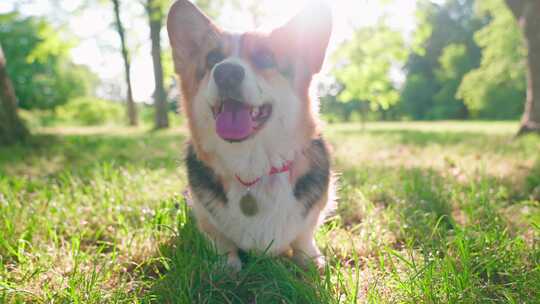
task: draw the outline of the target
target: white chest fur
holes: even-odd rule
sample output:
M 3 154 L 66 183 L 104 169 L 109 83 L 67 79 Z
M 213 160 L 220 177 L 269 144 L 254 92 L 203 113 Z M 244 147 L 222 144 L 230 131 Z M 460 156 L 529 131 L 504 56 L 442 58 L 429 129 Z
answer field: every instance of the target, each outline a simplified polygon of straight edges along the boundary
M 290 244 L 306 226 L 307 222 L 302 204 L 295 199 L 292 186 L 289 181 L 289 174 L 285 172 L 264 177 L 249 189 L 238 182 L 234 182 L 226 194 L 228 201 L 224 207 L 214 209 L 213 215 L 209 215 L 210 221 L 228 238 L 243 250 L 256 250 L 261 251 L 268 250 L 267 253 L 278 254 L 288 249 Z M 257 212 L 252 216 L 244 214 L 240 206 L 240 200 L 249 192 L 255 199 L 257 206 Z

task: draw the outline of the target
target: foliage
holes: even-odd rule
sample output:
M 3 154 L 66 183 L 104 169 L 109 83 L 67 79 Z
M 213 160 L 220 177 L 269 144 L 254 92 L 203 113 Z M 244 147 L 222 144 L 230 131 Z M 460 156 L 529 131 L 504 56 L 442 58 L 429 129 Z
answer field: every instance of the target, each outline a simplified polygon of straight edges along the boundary
M 87 125 L 99 125 L 115 123 L 120 123 L 124 117 L 124 110 L 121 104 L 90 97 L 81 97 L 72 100 L 56 109 L 56 118 L 59 122 L 64 123 Z
M 355 32 L 352 39 L 343 44 L 335 54 L 336 66 L 334 74 L 336 78 L 344 87 L 338 97 L 345 102 L 360 101 L 369 102 L 372 109 L 382 108 L 387 109 L 398 101 L 399 94 L 391 78 L 391 70 L 401 64 L 405 57 L 404 42 L 400 33 L 389 28 L 381 22 L 376 26 L 361 29 Z
M 482 51 L 478 45 L 474 34 L 489 20 L 484 16 L 475 14 L 474 0 L 450 0 L 442 4 L 436 4 L 430 1 L 419 1 L 417 15 L 417 27 L 408 45 L 404 43 L 399 33 L 392 31 L 381 23 L 374 27 L 360 29 L 354 35 L 353 39 L 342 45 L 334 55 L 335 69 L 334 76 L 342 89 L 337 97 L 339 101 L 356 103 L 369 102 L 372 110 L 381 109 L 384 117 L 422 119 L 461 119 L 469 117 L 469 104 L 465 104 L 462 96 L 457 93 L 464 76 L 480 65 Z M 394 84 L 390 75 L 398 68 L 406 55 L 407 59 L 404 67 L 405 81 L 402 86 Z M 339 107 L 332 103 L 322 110 L 330 110 L 347 111 L 346 107 Z M 499 96 L 513 98 L 503 86 Z M 485 117 L 505 118 L 491 113 Z M 352 111 L 357 111 L 363 107 L 347 107 Z M 350 114 L 338 115 L 346 119 Z
M 209 16 L 212 18 L 217 18 L 220 14 L 224 4 L 225 0 L 197 0 L 193 2 L 195 2 L 197 6 Z M 235 0 L 231 2 L 235 2 L 239 0 Z
M 412 52 L 420 56 L 425 56 L 426 52 L 424 45 L 427 40 L 432 36 L 433 27 L 430 21 L 431 15 L 431 10 L 425 7 L 425 2 L 418 2 L 419 9 L 415 12 L 416 22 L 416 28 L 412 36 L 412 40 L 411 47 Z
M 466 45 L 462 44 L 450 44 L 444 48 L 439 59 L 439 67 L 435 72 L 436 79 L 440 85 L 440 90 L 433 96 L 434 106 L 431 112 L 432 117 L 435 119 L 462 118 L 467 117 L 467 110 L 462 100 L 456 99 L 455 94 L 464 75 L 476 64 L 470 56 Z
M 451 0 L 441 5 L 434 4 L 429 1 L 420 1 L 417 16 L 418 25 L 414 35 L 412 50 L 405 67 L 407 76 L 400 98 L 404 114 L 414 119 L 447 119 L 466 118 L 468 113 L 461 99 L 454 97 L 464 74 L 478 66 L 480 59 L 480 51 L 473 38 L 474 32 L 482 25 L 482 20 L 476 17 L 473 10 L 473 0 Z
M 149 126 L 154 124 L 155 116 L 155 107 L 147 105 L 142 105 L 140 108 L 141 121 L 146 125 Z M 183 116 L 176 113 L 176 102 L 168 102 L 168 118 L 171 126 L 182 126 L 184 122 Z
M 125 118 L 125 108 L 123 104 L 113 101 L 104 100 L 90 97 L 82 97 L 70 101 L 64 105 L 60 106 L 55 110 L 42 110 L 38 109 L 26 110 L 22 109 L 18 111 L 21 118 L 30 129 L 38 129 L 44 127 L 69 127 L 76 126 L 121 125 Z M 152 126 L 154 122 L 155 110 L 152 105 L 144 104 L 139 105 L 139 112 L 141 124 L 145 127 Z M 172 126 L 182 126 L 184 122 L 183 116 L 174 113 L 174 104 L 169 104 L 169 118 Z
M 470 72 L 464 77 L 459 89 L 458 96 L 464 100 L 474 117 L 488 117 L 501 119 L 506 118 L 517 118 L 522 111 L 522 102 L 525 97 L 526 82 L 525 67 L 525 59 L 526 53 L 521 32 L 515 19 L 511 12 L 505 5 L 503 0 L 488 0 L 477 2 L 478 15 L 490 18 L 489 23 L 475 34 L 475 40 L 482 49 L 482 59 L 480 67 Z
M 360 102 L 356 101 L 350 102 L 341 102 L 335 97 L 337 96 L 327 95 L 320 98 L 320 108 L 323 118 L 327 122 L 331 123 L 338 122 L 349 122 L 359 120 L 366 121 L 365 116 L 369 110 L 369 104 L 365 102 Z M 359 117 L 357 116 L 363 114 L 364 116 Z M 373 114 L 378 112 L 372 112 Z
M 401 92 L 399 107 L 402 109 L 403 114 L 409 116 L 413 119 L 418 120 L 427 118 L 431 109 L 433 108 L 433 97 L 437 92 L 437 88 L 434 79 L 421 73 L 412 73 L 407 75 L 407 79 Z
M 73 43 L 62 39 L 58 30 L 52 27 L 44 18 L 36 17 L 22 17 L 16 13 L 0 15 L 0 41 L 4 48 L 4 52 L 9 64 L 7 68 L 12 80 L 21 107 L 26 109 L 35 108 L 53 108 L 66 102 L 72 98 L 89 94 L 96 85 L 97 80 L 87 67 L 74 64 L 69 57 L 69 51 Z
M 32 110 L 19 109 L 18 114 L 20 118 L 24 123 L 30 130 L 34 130 L 41 127 L 49 125 L 48 121 L 53 120 L 53 116 L 49 110 L 40 110 L 36 109 Z

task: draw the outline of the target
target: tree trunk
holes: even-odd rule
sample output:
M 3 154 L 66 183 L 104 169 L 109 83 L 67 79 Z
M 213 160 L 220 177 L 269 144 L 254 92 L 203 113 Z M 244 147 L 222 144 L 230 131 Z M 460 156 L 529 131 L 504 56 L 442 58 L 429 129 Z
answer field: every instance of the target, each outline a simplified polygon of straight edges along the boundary
M 540 134 L 540 16 L 540 0 L 505 0 L 508 6 L 516 18 L 523 32 L 528 53 L 527 58 L 527 95 L 520 128 L 517 135 L 521 135 L 533 132 Z
M 540 0 L 530 0 L 525 6 L 523 16 L 521 21 L 525 35 L 526 42 L 528 53 L 528 62 L 527 77 L 528 81 L 527 96 L 524 112 L 521 123 L 520 133 L 526 133 L 533 132 L 540 133 Z
M 17 102 L 15 92 L 6 70 L 6 62 L 1 45 L 0 46 L 0 144 L 10 144 L 24 139 L 29 133 L 17 115 Z
M 155 83 L 154 100 L 155 112 L 155 129 L 167 128 L 169 126 L 167 106 L 166 95 L 164 87 L 163 70 L 161 56 L 161 52 L 160 35 L 164 14 L 161 7 L 156 2 L 156 0 L 147 0 L 147 4 L 146 7 L 149 19 L 150 31 L 150 35 L 152 46 L 151 55 L 152 53 Z
M 130 126 L 135 126 L 138 124 L 137 109 L 133 99 L 130 72 L 131 68 L 130 64 L 130 60 L 127 48 L 125 36 L 125 32 L 120 16 L 120 4 L 119 0 L 112 0 L 114 8 L 115 18 L 115 23 L 116 29 L 120 39 L 121 45 L 121 51 L 124 63 L 125 76 L 126 80 L 127 88 L 127 112 L 128 122 Z

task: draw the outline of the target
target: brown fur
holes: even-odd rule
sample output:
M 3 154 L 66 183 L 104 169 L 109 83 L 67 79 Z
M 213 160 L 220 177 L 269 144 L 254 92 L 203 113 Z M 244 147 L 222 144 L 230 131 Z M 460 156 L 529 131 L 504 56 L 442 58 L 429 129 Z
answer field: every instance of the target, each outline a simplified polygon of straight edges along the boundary
M 313 114 L 312 104 L 309 97 L 309 89 L 312 79 L 312 75 L 318 72 L 321 68 L 326 49 L 318 46 L 328 44 L 330 32 L 323 28 L 329 28 L 326 24 L 319 24 L 314 28 L 309 28 L 310 31 L 319 31 L 321 35 L 311 35 L 317 38 L 309 40 L 304 37 L 302 31 L 314 25 L 305 23 L 306 18 L 305 13 L 302 13 L 283 26 L 269 33 L 247 33 L 243 35 L 240 56 L 248 62 L 251 54 L 256 50 L 263 47 L 270 49 L 273 53 L 277 62 L 278 70 L 258 71 L 269 83 L 284 78 L 280 71 L 288 68 L 292 71 L 297 94 L 304 103 L 304 109 L 300 124 L 305 141 L 301 146 L 307 146 L 311 140 L 319 136 L 318 122 Z M 201 18 L 200 13 L 190 1 L 177 1 L 171 8 L 171 12 L 186 12 L 179 16 L 168 16 L 168 28 L 200 28 L 200 30 L 192 33 L 180 31 L 181 35 L 173 34 L 169 35 L 173 51 L 174 66 L 180 80 L 182 92 L 182 107 L 188 119 L 188 124 L 192 133 L 192 142 L 200 159 L 212 167 L 213 158 L 200 148 L 198 132 L 193 123 L 192 102 L 200 87 L 208 84 L 208 72 L 200 80 L 198 76 L 205 67 L 205 55 L 211 50 L 218 48 L 227 56 L 231 51 L 231 36 L 212 23 L 208 17 Z M 314 10 L 320 14 L 325 14 L 324 10 Z M 330 18 L 320 18 L 320 20 L 330 20 Z M 182 58 L 190 58 L 187 62 Z

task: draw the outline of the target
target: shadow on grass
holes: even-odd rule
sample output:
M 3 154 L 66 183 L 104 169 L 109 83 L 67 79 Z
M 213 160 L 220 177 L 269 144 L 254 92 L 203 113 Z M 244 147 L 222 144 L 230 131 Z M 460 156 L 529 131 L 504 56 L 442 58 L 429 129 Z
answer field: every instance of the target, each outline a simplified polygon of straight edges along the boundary
M 368 202 L 382 209 L 386 216 L 395 217 L 399 237 L 391 248 L 383 251 L 383 258 L 389 266 L 386 270 L 391 274 L 388 280 L 400 302 L 437 303 L 526 302 L 538 297 L 540 272 L 538 268 L 539 246 L 532 239 L 528 245 L 522 234 L 513 234 L 503 214 L 505 205 L 517 202 L 520 198 L 511 198 L 499 190 L 506 181 L 485 176 L 481 176 L 466 183 L 459 183 L 451 177 L 445 177 L 429 169 L 399 169 L 378 166 L 370 168 L 345 170 L 343 180 L 361 188 L 365 193 Z M 530 176 L 532 185 L 536 185 L 539 172 L 533 171 Z
M 510 137 L 502 135 L 495 135 L 478 132 L 448 131 L 432 131 L 410 130 L 388 129 L 386 130 L 347 130 L 339 131 L 340 134 L 349 135 L 358 135 L 367 134 L 377 136 L 392 137 L 396 138 L 399 143 L 420 146 L 426 146 L 430 144 L 437 144 L 447 146 L 453 145 L 467 141 L 471 141 L 486 140 L 495 137 L 508 140 Z
M 454 228 L 454 220 L 452 216 L 452 205 L 450 199 L 451 195 L 445 185 L 456 182 L 443 176 L 435 170 L 414 168 L 398 168 L 379 166 L 371 167 L 347 169 L 343 172 L 342 178 L 343 182 L 348 184 L 348 189 L 359 189 L 370 203 L 374 204 L 378 208 L 382 208 L 389 211 L 394 219 L 393 227 L 399 235 L 396 247 L 408 243 L 412 246 L 423 245 L 440 242 L 446 233 Z M 354 205 L 346 205 L 351 202 L 341 201 L 340 205 L 344 204 L 346 208 L 340 208 L 345 215 L 353 209 Z
M 302 270 L 291 261 L 285 258 L 274 258 L 264 255 L 251 253 L 243 255 L 243 269 L 238 273 L 232 272 L 225 264 L 224 257 L 217 254 L 214 249 L 199 232 L 193 219 L 187 207 L 182 207 L 178 214 L 178 231 L 176 236 L 160 248 L 160 259 L 164 269 L 158 279 L 154 280 L 149 290 L 144 296 L 149 302 L 160 303 L 329 303 L 336 302 L 330 290 L 335 283 L 330 282 L 328 276 L 325 280 L 313 267 L 307 270 Z
M 345 130 L 337 131 L 337 134 L 348 136 L 356 136 L 369 135 L 374 137 L 379 141 L 384 140 L 387 144 L 392 143 L 422 147 L 427 147 L 433 145 L 439 145 L 445 147 L 449 147 L 458 145 L 469 146 L 472 151 L 482 151 L 511 152 L 528 150 L 532 151 L 537 150 L 540 142 L 536 136 L 527 136 L 514 141 L 512 136 L 507 134 L 492 134 L 479 132 L 453 131 L 433 131 L 411 130 L 389 129 L 387 130 Z
M 523 184 L 517 183 L 513 179 L 504 177 L 495 177 L 480 173 L 466 181 L 458 180 L 453 176 L 442 171 L 427 168 L 397 168 L 390 166 L 370 166 L 343 169 L 342 176 L 343 188 L 345 192 L 341 194 L 342 199 L 339 203 L 339 209 L 342 220 L 346 225 L 354 226 L 355 222 L 362 221 L 362 216 L 355 214 L 355 209 L 366 209 L 357 207 L 358 202 L 343 200 L 348 197 L 356 197 L 353 192 L 359 190 L 362 194 L 358 200 L 363 202 L 362 196 L 368 200 L 361 204 L 370 204 L 388 214 L 392 218 L 388 222 L 389 228 L 399 232 L 398 245 L 406 242 L 413 246 L 430 244 L 430 246 L 444 240 L 456 227 L 456 221 L 463 223 L 468 221 L 489 222 L 494 216 L 493 210 L 503 209 L 531 198 L 538 200 L 540 192 L 540 159 L 535 166 L 529 170 Z M 480 197 L 478 193 L 482 193 L 485 197 Z
M 44 176 L 56 175 L 64 170 L 68 170 L 75 175 L 83 175 L 88 169 L 102 163 L 108 163 L 120 166 L 128 166 L 138 168 L 155 169 L 159 168 L 176 169 L 182 160 L 184 136 L 180 134 L 175 134 L 152 132 L 132 135 L 36 135 L 25 143 L 0 149 L 0 170 L 15 175 Z

